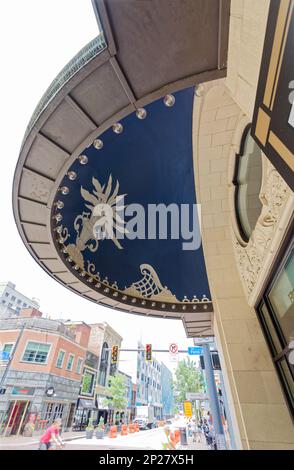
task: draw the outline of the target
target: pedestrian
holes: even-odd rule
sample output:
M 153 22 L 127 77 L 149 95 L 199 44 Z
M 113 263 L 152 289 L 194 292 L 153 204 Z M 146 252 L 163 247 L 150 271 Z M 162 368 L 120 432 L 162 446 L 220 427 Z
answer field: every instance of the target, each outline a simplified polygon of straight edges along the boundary
M 52 424 L 45 432 L 41 437 L 40 440 L 39 450 L 50 450 L 52 447 L 52 441 L 55 445 L 57 447 L 55 448 L 60 450 L 65 445 L 60 436 L 61 424 L 61 419 L 59 418 L 55 420 L 54 420 Z

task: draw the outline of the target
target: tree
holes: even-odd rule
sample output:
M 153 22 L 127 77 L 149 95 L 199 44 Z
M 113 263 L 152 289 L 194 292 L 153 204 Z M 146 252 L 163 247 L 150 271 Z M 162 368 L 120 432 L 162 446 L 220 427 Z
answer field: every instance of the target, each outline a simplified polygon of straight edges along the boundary
M 113 409 L 114 415 L 118 412 L 126 411 L 125 410 L 128 402 L 127 397 L 127 390 L 125 378 L 119 374 L 110 377 L 109 384 L 107 388 L 107 396 L 104 400 L 103 405 Z
M 175 374 L 176 378 L 174 382 L 175 398 L 176 402 L 183 403 L 186 399 L 186 392 L 191 393 L 204 392 L 205 388 L 202 372 L 196 369 L 195 363 L 188 358 L 188 360 L 183 360 L 179 362 Z

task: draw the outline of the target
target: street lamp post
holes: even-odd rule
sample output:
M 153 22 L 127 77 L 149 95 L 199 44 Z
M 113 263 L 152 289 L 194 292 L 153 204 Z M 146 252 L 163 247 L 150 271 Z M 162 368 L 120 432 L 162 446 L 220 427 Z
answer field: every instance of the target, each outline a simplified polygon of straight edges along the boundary
M 208 397 L 209 395 L 210 408 L 212 415 L 213 423 L 216 439 L 217 447 L 220 449 L 226 449 L 224 431 L 222 423 L 217 391 L 215 382 L 210 353 L 209 344 L 202 344 L 204 360 Z

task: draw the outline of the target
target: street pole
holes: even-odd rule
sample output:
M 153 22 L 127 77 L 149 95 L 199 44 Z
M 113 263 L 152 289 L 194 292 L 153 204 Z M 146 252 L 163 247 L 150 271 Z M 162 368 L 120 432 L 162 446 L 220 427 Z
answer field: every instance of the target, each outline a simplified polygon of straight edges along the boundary
M 224 406 L 226 412 L 226 416 L 228 424 L 228 428 L 230 437 L 231 445 L 231 446 L 233 450 L 237 449 L 234 434 L 234 430 L 232 421 L 229 407 L 226 392 L 222 371 L 219 371 L 219 375 L 221 380 L 221 387 L 222 395 Z
M 207 386 L 207 392 L 209 397 L 210 409 L 212 414 L 213 424 L 216 439 L 217 447 L 221 449 L 226 449 L 224 432 L 222 423 L 220 410 L 217 391 L 214 376 L 211 360 L 209 345 L 207 344 L 202 344 L 204 360 L 205 371 Z

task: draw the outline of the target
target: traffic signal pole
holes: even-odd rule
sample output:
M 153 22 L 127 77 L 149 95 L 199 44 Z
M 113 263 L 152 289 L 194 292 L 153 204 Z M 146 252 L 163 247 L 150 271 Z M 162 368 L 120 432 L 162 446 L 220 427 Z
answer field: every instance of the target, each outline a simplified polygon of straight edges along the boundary
M 217 448 L 225 450 L 226 446 L 223 425 L 222 423 L 217 391 L 215 381 L 214 374 L 212 366 L 209 344 L 202 344 L 204 360 L 206 381 L 207 385 L 207 390 L 213 422 L 213 425 L 215 433 Z

